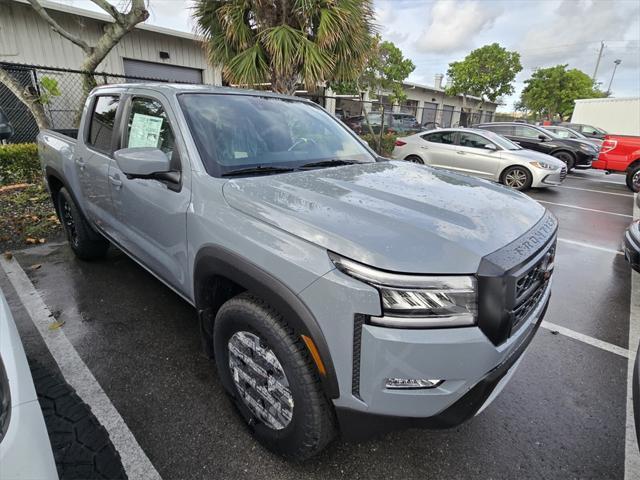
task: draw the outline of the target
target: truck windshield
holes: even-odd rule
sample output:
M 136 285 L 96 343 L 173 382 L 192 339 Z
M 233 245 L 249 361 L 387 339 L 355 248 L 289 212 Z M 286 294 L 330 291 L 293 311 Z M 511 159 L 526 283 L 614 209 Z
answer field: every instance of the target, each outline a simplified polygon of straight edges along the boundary
M 265 167 L 282 167 L 286 169 L 294 169 L 313 162 L 344 160 L 350 162 L 375 162 L 374 156 L 345 129 L 342 125 L 321 109 L 305 102 L 265 96 L 234 94 L 182 94 L 180 98 L 180 103 L 200 155 L 209 174 L 218 177 L 242 169 L 247 172 L 256 171 L 266 172 Z M 326 162 L 327 167 L 336 166 L 341 162 Z M 271 172 L 278 173 L 278 168 L 270 168 Z

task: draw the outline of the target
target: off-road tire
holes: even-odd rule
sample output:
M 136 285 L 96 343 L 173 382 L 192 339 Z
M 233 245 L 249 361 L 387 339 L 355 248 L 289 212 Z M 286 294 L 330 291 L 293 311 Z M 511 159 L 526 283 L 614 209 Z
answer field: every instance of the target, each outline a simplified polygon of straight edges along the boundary
M 83 479 L 87 480 L 102 479 L 126 479 L 127 475 L 122 465 L 119 454 L 113 445 L 105 428 L 97 421 L 90 408 L 77 395 L 73 389 L 58 375 L 32 361 L 30 365 L 39 402 L 42 409 L 58 473 L 60 480 Z
M 75 203 L 68 191 L 63 187 L 56 196 L 57 210 L 64 230 L 70 245 L 76 256 L 83 260 L 92 260 L 104 257 L 109 247 L 109 242 L 103 237 L 93 230 Z
M 267 448 L 287 458 L 300 461 L 319 453 L 336 436 L 336 423 L 333 408 L 323 393 L 320 379 L 306 346 L 302 340 L 284 320 L 281 315 L 261 299 L 245 292 L 229 300 L 220 308 L 215 319 L 213 340 L 216 363 L 221 380 L 237 409 L 248 425 L 254 436 Z M 229 339 L 237 332 L 249 332 L 257 335 L 276 356 L 286 375 L 293 400 L 293 409 L 291 419 L 287 426 L 280 430 L 273 429 L 259 420 L 243 402 L 233 380 L 229 362 Z
M 567 168 L 567 172 L 569 172 L 573 170 L 575 166 L 575 160 L 574 156 L 570 153 L 565 151 L 561 151 L 553 154 L 554 157 L 563 162 L 564 162 Z
M 633 192 L 638 192 L 640 185 L 640 180 L 637 180 L 634 185 L 634 178 L 636 175 L 640 176 L 640 164 L 638 164 L 628 170 L 626 174 L 626 184 L 629 189 Z
M 410 155 L 406 157 L 405 160 L 412 163 L 420 164 L 424 164 L 424 162 L 422 158 L 416 155 Z

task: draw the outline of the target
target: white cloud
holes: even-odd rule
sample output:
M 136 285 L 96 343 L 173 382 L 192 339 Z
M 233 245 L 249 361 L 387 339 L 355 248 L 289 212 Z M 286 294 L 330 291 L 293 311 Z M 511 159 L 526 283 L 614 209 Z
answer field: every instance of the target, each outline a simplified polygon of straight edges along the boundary
M 472 45 L 475 37 L 482 32 L 491 28 L 502 10 L 497 4 L 468 0 L 464 1 L 452 0 L 439 0 L 432 4 L 429 23 L 414 43 L 415 48 L 420 52 L 437 54 L 457 52 Z

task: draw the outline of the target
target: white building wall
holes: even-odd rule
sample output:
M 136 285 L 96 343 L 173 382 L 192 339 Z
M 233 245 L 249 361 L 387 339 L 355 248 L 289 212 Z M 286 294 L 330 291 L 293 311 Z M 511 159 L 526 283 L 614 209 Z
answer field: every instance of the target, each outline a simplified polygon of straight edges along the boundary
M 575 108 L 571 120 L 572 123 L 586 124 L 601 128 L 608 132 L 613 134 L 632 135 L 640 136 L 640 97 L 635 98 L 613 98 L 583 99 L 575 101 Z
M 52 30 L 47 23 L 38 16 L 30 6 L 5 0 L 0 0 L 0 61 L 77 69 L 81 66 L 85 54 L 81 49 Z M 194 68 L 202 70 L 204 83 L 221 84 L 221 72 L 208 64 L 205 53 L 200 43 L 194 39 L 160 33 L 137 28 L 124 37 L 99 66 L 97 70 L 118 74 L 124 74 L 123 58 L 127 58 Z M 102 33 L 102 21 L 71 14 L 48 10 L 49 14 L 64 28 L 70 32 L 81 37 L 90 44 L 95 44 Z M 171 56 L 167 61 L 159 58 L 159 51 L 166 51 Z

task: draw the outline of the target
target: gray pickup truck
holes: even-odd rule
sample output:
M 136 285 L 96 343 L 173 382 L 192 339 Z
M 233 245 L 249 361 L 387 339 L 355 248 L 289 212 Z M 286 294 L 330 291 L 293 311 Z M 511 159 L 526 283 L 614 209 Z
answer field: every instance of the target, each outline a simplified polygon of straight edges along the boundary
M 267 447 L 290 458 L 305 459 L 323 449 L 338 433 L 352 439 L 399 427 L 449 428 L 473 417 L 493 400 L 510 378 L 543 318 L 549 300 L 557 231 L 557 219 L 538 203 L 517 192 L 484 181 L 407 162 L 382 159 L 344 125 L 311 101 L 262 92 L 201 86 L 136 84 L 99 87 L 89 95 L 76 138 L 53 131 L 41 131 L 38 140 L 43 170 L 55 206 L 75 254 L 85 260 L 102 257 L 113 243 L 197 309 L 205 351 L 216 361 L 219 378 L 255 436 Z

